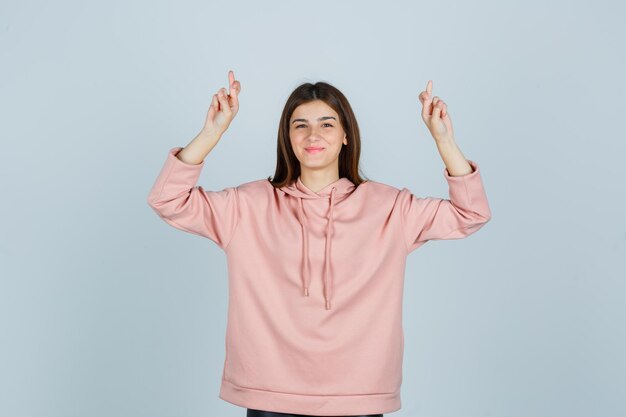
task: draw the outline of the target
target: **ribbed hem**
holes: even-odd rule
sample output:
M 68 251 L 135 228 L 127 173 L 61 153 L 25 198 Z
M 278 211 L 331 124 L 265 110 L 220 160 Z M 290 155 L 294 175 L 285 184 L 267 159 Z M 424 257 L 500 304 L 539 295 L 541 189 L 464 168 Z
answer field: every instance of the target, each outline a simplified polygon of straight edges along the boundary
M 247 388 L 238 386 L 226 380 L 222 380 L 219 396 L 220 399 L 241 407 L 276 412 L 322 416 L 381 414 L 394 412 L 401 408 L 400 392 L 376 394 L 327 396 L 286 393 Z

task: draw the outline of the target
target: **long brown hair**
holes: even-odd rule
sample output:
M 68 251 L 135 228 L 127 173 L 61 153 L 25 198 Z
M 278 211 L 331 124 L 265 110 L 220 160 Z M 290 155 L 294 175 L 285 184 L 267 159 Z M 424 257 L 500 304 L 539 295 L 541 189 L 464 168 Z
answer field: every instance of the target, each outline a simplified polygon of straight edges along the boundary
M 277 188 L 291 184 L 300 174 L 300 163 L 292 148 L 289 133 L 289 121 L 293 113 L 298 106 L 315 100 L 322 100 L 339 115 L 339 120 L 347 136 L 348 145 L 342 146 L 338 159 L 339 178 L 346 177 L 357 186 L 368 179 L 361 176 L 359 164 L 361 145 L 359 128 L 356 118 L 348 101 L 341 91 L 328 83 L 319 81 L 314 84 L 310 83 L 301 84 L 291 93 L 285 105 L 280 119 L 277 142 L 277 161 L 274 175 L 267 178 L 272 185 Z

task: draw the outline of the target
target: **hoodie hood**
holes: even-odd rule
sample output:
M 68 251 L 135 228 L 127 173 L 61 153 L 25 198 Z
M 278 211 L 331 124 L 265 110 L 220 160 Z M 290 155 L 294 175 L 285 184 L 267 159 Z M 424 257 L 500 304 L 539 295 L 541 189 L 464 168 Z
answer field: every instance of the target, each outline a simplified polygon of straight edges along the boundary
M 302 267 L 303 292 L 304 296 L 309 296 L 309 250 L 308 219 L 304 207 L 304 199 L 325 199 L 329 201 L 329 207 L 327 217 L 327 224 L 325 232 L 324 279 L 324 286 L 325 308 L 330 311 L 331 307 L 332 281 L 330 266 L 332 237 L 333 233 L 333 213 L 336 202 L 342 200 L 354 191 L 356 185 L 347 178 L 343 177 L 336 181 L 328 185 L 319 191 L 315 192 L 306 187 L 299 176 L 292 184 L 279 188 L 284 192 L 290 196 L 298 199 L 297 203 L 298 207 L 297 217 L 302 229 L 303 264 Z

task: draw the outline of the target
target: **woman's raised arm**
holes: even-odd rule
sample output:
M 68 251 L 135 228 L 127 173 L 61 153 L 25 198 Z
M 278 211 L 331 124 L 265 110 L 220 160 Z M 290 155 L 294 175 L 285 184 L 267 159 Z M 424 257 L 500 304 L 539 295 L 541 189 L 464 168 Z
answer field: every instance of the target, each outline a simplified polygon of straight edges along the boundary
M 226 249 L 233 235 L 239 220 L 238 191 L 236 187 L 229 187 L 219 191 L 204 190 L 197 182 L 204 164 L 204 159 L 221 138 L 238 110 L 238 102 L 237 95 L 240 90 L 240 83 L 234 79 L 234 75 L 231 70 L 229 73 L 231 92 L 228 98 L 222 88 L 213 98 L 204 127 L 200 132 L 185 148 L 175 147 L 170 149 L 165 162 L 147 197 L 148 204 L 165 222 L 178 229 L 211 239 L 222 249 Z

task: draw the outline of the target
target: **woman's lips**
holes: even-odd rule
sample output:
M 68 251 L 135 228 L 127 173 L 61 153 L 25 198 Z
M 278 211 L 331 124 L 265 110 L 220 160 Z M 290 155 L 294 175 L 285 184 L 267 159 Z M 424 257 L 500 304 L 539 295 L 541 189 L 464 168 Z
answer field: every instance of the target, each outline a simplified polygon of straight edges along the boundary
M 324 148 L 310 147 L 312 148 L 305 148 L 305 152 L 313 154 L 318 153 L 324 150 Z

